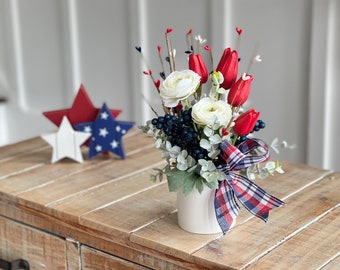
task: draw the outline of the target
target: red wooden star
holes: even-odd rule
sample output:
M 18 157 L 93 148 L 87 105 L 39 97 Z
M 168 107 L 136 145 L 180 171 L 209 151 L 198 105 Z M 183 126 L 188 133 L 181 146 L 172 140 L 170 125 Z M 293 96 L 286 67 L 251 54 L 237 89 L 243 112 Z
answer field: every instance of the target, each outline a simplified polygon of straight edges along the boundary
M 100 110 L 99 108 L 95 108 L 87 93 L 82 83 L 75 98 L 71 108 L 44 112 L 42 114 L 46 117 L 57 126 L 59 127 L 61 123 L 64 116 L 68 116 L 67 117 L 70 123 L 73 127 L 79 123 L 95 121 L 96 118 Z M 110 110 L 112 114 L 115 118 L 123 111 L 120 110 Z

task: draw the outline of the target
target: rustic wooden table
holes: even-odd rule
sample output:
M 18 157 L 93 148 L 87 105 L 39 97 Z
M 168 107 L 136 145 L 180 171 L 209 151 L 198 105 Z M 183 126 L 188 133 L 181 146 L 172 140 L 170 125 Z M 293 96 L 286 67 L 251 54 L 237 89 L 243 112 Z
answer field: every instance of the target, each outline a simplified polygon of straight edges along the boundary
M 242 208 L 236 225 L 225 237 L 220 234 L 206 235 L 190 234 L 180 229 L 177 224 L 176 207 L 176 194 L 168 192 L 166 183 L 148 181 L 152 168 L 163 166 L 159 151 L 153 147 L 153 140 L 135 130 L 125 136 L 124 142 L 127 159 L 99 156 L 80 164 L 66 159 L 54 164 L 50 164 L 52 148 L 40 138 L 36 138 L 0 148 L 0 258 L 10 261 L 21 258 L 28 261 L 32 269 L 283 269 L 340 269 L 340 174 L 303 165 L 282 162 L 285 174 L 258 181 L 258 184 L 270 193 L 286 201 L 286 206 L 271 211 L 268 224 L 252 217 Z M 88 151 L 84 147 L 84 155 Z

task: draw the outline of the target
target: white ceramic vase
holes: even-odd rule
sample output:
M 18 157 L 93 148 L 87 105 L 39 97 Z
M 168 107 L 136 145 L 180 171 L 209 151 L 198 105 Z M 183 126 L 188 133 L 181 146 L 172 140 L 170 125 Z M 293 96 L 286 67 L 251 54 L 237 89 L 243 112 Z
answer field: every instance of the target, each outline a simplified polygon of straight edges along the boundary
M 204 185 L 203 191 L 200 194 L 195 187 L 189 195 L 185 196 L 181 188 L 177 193 L 178 224 L 181 228 L 187 231 L 192 233 L 203 234 L 208 234 L 221 233 L 222 231 L 217 221 L 215 213 L 214 203 L 215 191 Z

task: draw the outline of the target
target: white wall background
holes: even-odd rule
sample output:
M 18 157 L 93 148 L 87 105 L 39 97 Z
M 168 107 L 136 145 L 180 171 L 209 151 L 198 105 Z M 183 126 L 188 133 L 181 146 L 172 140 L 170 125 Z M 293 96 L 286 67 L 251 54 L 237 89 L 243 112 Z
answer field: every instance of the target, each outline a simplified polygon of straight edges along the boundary
M 255 76 L 249 105 L 261 111 L 261 118 L 267 123 L 267 127 L 262 133 L 262 138 L 269 142 L 276 137 L 297 145 L 296 149 L 283 151 L 278 158 L 336 170 L 340 170 L 340 145 L 335 138 L 340 130 L 340 111 L 339 107 L 340 97 L 336 82 L 340 74 L 340 54 L 338 50 L 340 43 L 340 1 L 336 0 L 188 0 L 8 0 L 0 0 L 0 97 L 5 96 L 10 101 L 0 105 L 0 144 L 11 143 L 56 129 L 41 113 L 45 111 L 70 107 L 80 84 L 84 84 L 90 97 L 96 106 L 100 107 L 105 100 L 111 108 L 122 109 L 121 120 L 132 120 L 140 124 L 151 116 L 151 112 L 141 98 L 141 92 L 153 102 L 158 103 L 152 83 L 140 72 L 145 67 L 133 46 L 141 45 L 151 68 L 156 72 L 160 69 L 156 48 L 159 44 L 165 47 L 164 34 L 166 28 L 173 28 L 172 41 L 177 51 L 177 69 L 187 68 L 184 51 L 186 47 L 185 34 L 190 28 L 207 39 L 212 48 L 216 65 L 225 46 L 237 46 L 236 25 L 243 29 L 239 50 L 242 59 L 239 73 L 244 73 L 256 45 L 263 62 L 253 66 L 251 72 Z

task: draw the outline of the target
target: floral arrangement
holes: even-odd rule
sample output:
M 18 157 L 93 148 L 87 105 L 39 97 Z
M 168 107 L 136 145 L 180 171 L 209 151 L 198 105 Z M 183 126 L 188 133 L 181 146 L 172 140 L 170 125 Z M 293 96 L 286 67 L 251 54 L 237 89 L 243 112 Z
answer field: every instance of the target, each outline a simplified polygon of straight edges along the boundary
M 213 65 L 212 50 L 209 46 L 202 46 L 206 41 L 199 36 L 193 37 L 191 28 L 186 35 L 187 47 L 188 68 L 181 70 L 176 70 L 176 51 L 172 46 L 170 36 L 172 29 L 168 28 L 165 33 L 165 37 L 167 52 L 165 59 L 169 66 L 168 72 L 165 71 L 161 46 L 157 47 L 159 58 L 163 69 L 160 73 L 161 80 L 155 80 L 152 70 L 148 69 L 142 72 L 151 78 L 161 99 L 163 111 L 161 115 L 149 104 L 156 116 L 140 127 L 144 132 L 152 134 L 155 140 L 155 147 L 162 151 L 162 156 L 167 162 L 165 167 L 161 169 L 156 168 L 156 173 L 151 176 L 152 180 L 162 180 L 166 175 L 170 191 L 176 191 L 183 188 L 184 194 L 188 194 L 196 187 L 200 193 L 205 185 L 216 191 L 217 202 L 222 200 L 217 197 L 222 195 L 223 201 L 229 200 L 228 196 L 231 192 L 236 195 L 246 208 L 254 214 L 266 220 L 269 209 L 284 204 L 280 200 L 266 193 L 252 181 L 257 177 L 263 178 L 276 172 L 284 173 L 278 162 L 269 161 L 269 152 L 266 144 L 261 140 L 254 138 L 255 133 L 265 128 L 265 124 L 259 117 L 260 113 L 252 108 L 245 111 L 244 107 L 248 98 L 254 77 L 248 72 L 239 75 L 238 67 L 239 59 L 238 52 L 229 48 L 225 49 L 216 68 L 209 72 L 200 52 L 202 47 L 210 53 L 211 64 Z M 253 194 L 259 193 L 270 198 L 271 202 L 264 206 L 265 210 L 261 209 L 255 210 L 261 202 L 249 206 L 249 198 L 242 198 L 241 188 L 253 190 Z M 261 61 L 260 56 L 256 55 L 251 61 Z M 242 29 L 236 27 L 236 31 L 240 38 Z M 137 51 L 142 55 L 141 47 L 136 47 Z M 236 186 L 243 181 L 243 187 Z M 232 206 L 236 212 L 238 206 Z M 228 230 L 230 223 L 223 230 Z

